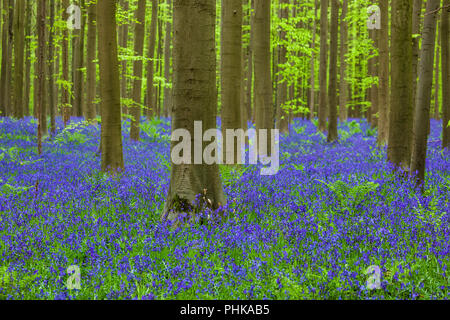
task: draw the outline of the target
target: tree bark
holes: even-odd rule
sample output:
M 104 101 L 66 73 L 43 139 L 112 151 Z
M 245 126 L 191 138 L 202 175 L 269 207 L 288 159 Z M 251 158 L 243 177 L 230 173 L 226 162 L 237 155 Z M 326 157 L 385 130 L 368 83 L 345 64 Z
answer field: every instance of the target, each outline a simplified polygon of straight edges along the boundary
M 116 12 L 116 5 L 115 1 L 105 0 L 98 0 L 97 7 L 98 56 L 99 58 L 100 76 L 101 118 L 101 156 L 102 154 L 101 167 L 103 172 L 107 171 L 114 173 L 123 169 L 124 165 L 122 149 L 121 118 L 119 67 L 117 52 Z
M 255 121 L 255 115 L 254 111 L 255 109 L 253 104 L 252 93 L 252 89 L 254 84 L 253 81 L 253 36 L 254 33 L 252 32 L 253 28 L 253 24 L 254 16 L 253 12 L 254 4 L 254 0 L 250 0 L 249 17 L 250 34 L 249 45 L 247 55 L 248 53 L 248 57 L 247 82 L 246 92 L 247 96 L 247 116 L 250 121 L 253 122 Z
M 64 26 L 63 30 L 62 49 L 62 75 L 65 85 L 63 86 L 62 97 L 63 119 L 65 128 L 69 124 L 72 111 L 71 110 L 70 99 L 69 95 L 71 84 L 69 84 L 69 46 L 68 42 L 69 36 L 68 28 Z M 63 0 L 62 17 L 63 21 L 67 21 L 68 17 L 66 10 L 69 6 L 69 0 Z
M 23 118 L 24 114 L 23 87 L 24 71 L 25 26 L 25 0 L 17 0 L 15 5 L 14 26 L 14 82 L 14 113 L 15 117 L 20 119 Z
M 333 142 L 338 139 L 337 122 L 337 66 L 338 44 L 339 11 L 339 0 L 331 0 L 331 21 L 330 48 L 330 55 L 329 76 L 328 99 L 329 120 L 327 142 Z
M 25 90 L 24 95 L 24 115 L 29 117 L 30 113 L 30 98 L 31 76 L 31 60 L 30 62 L 31 54 L 31 40 L 28 38 L 31 34 L 31 14 L 32 6 L 28 1 L 26 4 L 25 33 L 25 77 L 24 82 L 25 80 L 24 87 Z
M 327 65 L 328 47 L 327 43 L 328 27 L 328 8 L 329 0 L 321 0 L 320 32 L 320 55 L 319 78 L 319 91 L 320 89 L 319 97 L 318 116 L 319 120 L 318 125 L 318 129 L 323 132 L 326 132 L 327 112 Z
M 9 95 L 9 76 L 11 68 L 11 56 L 7 53 L 9 53 L 9 48 L 12 44 L 10 43 L 9 30 L 9 21 L 12 17 L 9 16 L 10 10 L 9 11 L 10 4 L 10 0 L 3 0 L 3 6 L 2 11 L 3 15 L 2 34 L 2 59 L 1 63 L 0 84 L 0 116 L 8 116 L 8 100 L 7 96 Z
M 260 129 L 272 130 L 274 126 L 273 119 L 273 104 L 271 75 L 270 38 L 270 19 L 271 15 L 270 6 L 270 2 L 265 0 L 255 0 L 254 32 L 253 36 L 254 62 L 254 75 L 255 87 L 254 94 L 256 129 L 259 134 Z M 271 145 L 271 139 L 268 139 L 267 150 L 267 155 L 270 155 Z M 257 137 L 258 145 L 258 153 L 263 151 L 259 146 L 260 136 Z M 260 153 L 261 157 L 265 155 Z
M 37 7 L 37 32 L 38 36 L 37 59 L 37 68 L 36 72 L 37 76 L 37 103 L 38 125 L 38 130 L 37 134 L 38 142 L 38 154 L 40 155 L 42 152 L 42 146 L 41 142 L 42 134 L 42 127 L 47 124 L 42 123 L 42 119 L 47 117 L 46 116 L 44 104 L 45 86 L 46 76 L 45 78 L 46 55 L 45 31 L 46 25 L 46 4 L 47 0 L 38 0 Z
M 170 185 L 164 211 L 161 217 L 162 220 L 174 221 L 184 212 L 188 213 L 189 218 L 193 217 L 193 203 L 197 195 L 204 195 L 205 199 L 210 199 L 210 207 L 215 210 L 226 202 L 220 178 L 217 164 L 193 164 L 194 142 L 201 143 L 194 135 L 194 121 L 202 121 L 203 132 L 216 127 L 217 98 L 216 79 L 216 57 L 215 36 L 216 0 L 175 0 L 173 9 L 174 33 L 174 53 L 173 57 L 174 67 L 174 100 L 172 124 L 172 130 L 183 128 L 190 132 L 191 151 L 190 164 L 172 164 Z M 172 142 L 171 151 L 176 143 Z M 175 227 L 179 224 L 175 221 Z
M 440 67 L 439 63 L 440 55 L 439 44 L 439 40 L 438 41 L 437 45 L 436 43 L 435 66 L 435 78 L 434 95 L 434 99 L 435 103 L 434 108 L 434 117 L 437 121 L 438 120 L 440 119 L 439 108 L 439 101 L 440 81 L 440 76 L 439 67 Z M 437 35 L 437 39 L 439 39 L 439 33 L 440 28 L 440 22 L 438 27 L 437 25 L 437 29 L 436 31 Z
M 378 130 L 377 142 L 378 146 L 383 146 L 387 144 L 388 140 L 389 120 L 388 116 L 389 112 L 389 104 L 390 100 L 389 95 L 389 9 L 388 0 L 380 0 L 381 29 L 379 31 L 379 88 L 378 92 L 379 98 L 378 97 L 379 107 Z
M 152 0 L 152 12 L 150 30 L 148 52 L 147 57 L 149 60 L 147 64 L 147 77 L 146 98 L 147 114 L 147 118 L 151 118 L 152 116 L 156 115 L 156 107 L 154 101 L 154 87 L 153 83 L 154 67 L 155 48 L 156 42 L 156 36 L 158 17 L 158 0 Z
M 392 2 L 391 44 L 391 91 L 390 106 L 391 104 L 388 150 L 388 160 L 395 166 L 408 172 L 411 158 L 411 146 L 413 111 L 412 82 L 412 53 L 411 30 L 412 4 L 410 0 L 397 0 Z
M 412 28 L 413 40 L 412 38 L 413 44 L 412 50 L 413 62 L 412 66 L 413 78 L 412 76 L 413 84 L 413 98 L 415 99 L 416 95 L 416 91 L 418 75 L 419 55 L 420 55 L 419 42 L 422 37 L 421 32 L 421 23 L 423 0 L 413 0 L 413 5 Z M 417 34 L 419 36 L 413 36 Z
M 287 100 L 287 79 L 283 75 L 279 74 L 278 79 L 276 115 L 276 128 L 279 129 L 281 134 L 289 134 L 289 123 L 288 114 L 283 107 Z M 281 29 L 279 33 L 281 43 L 278 47 L 279 51 L 278 62 L 279 65 L 285 65 L 287 60 L 286 37 L 286 30 Z M 288 6 L 289 4 L 289 0 L 281 0 L 280 19 L 282 21 L 287 21 L 289 15 L 289 11 Z
M 86 65 L 87 69 L 86 80 L 87 93 L 86 98 L 86 120 L 90 121 L 96 119 L 96 108 L 94 102 L 96 95 L 96 62 L 94 61 L 96 58 L 96 32 L 97 34 L 96 25 L 96 4 L 90 1 L 87 8 L 88 12 L 88 28 L 87 51 L 87 60 Z
M 378 113 L 379 109 L 378 94 L 378 85 L 375 83 L 373 83 L 370 88 L 370 98 L 371 106 L 370 110 L 371 114 L 371 119 L 370 124 L 372 128 L 377 127 L 379 114 Z M 370 59 L 369 65 L 370 63 L 370 75 L 375 78 L 377 78 L 379 73 L 379 62 L 378 56 L 375 56 Z M 370 30 L 369 34 L 371 38 L 374 43 L 374 47 L 379 50 L 378 30 Z
M 127 73 L 128 61 L 125 59 L 121 61 L 121 77 L 120 81 L 121 85 L 121 98 L 123 99 L 128 97 L 128 84 Z M 126 49 L 128 48 L 128 31 L 129 25 L 127 20 L 125 23 L 120 26 L 119 37 L 120 37 L 119 44 L 121 48 Z M 122 8 L 127 13 L 129 9 L 129 0 L 121 0 L 120 4 Z M 122 114 L 128 114 L 128 109 L 126 105 L 122 105 Z
M 134 61 L 133 70 L 134 77 L 133 84 L 133 93 L 132 95 L 134 104 L 130 108 L 130 113 L 132 117 L 130 131 L 130 138 L 135 141 L 139 141 L 141 106 L 142 73 L 143 65 L 142 58 Z M 135 33 L 134 54 L 138 56 L 143 56 L 143 50 L 145 30 L 145 18 L 146 0 L 138 0 L 138 7 L 135 16 L 135 20 L 136 20 L 134 32 Z
M 73 115 L 77 117 L 83 117 L 83 109 L 82 105 L 83 99 L 83 74 L 82 70 L 84 63 L 84 37 L 85 19 L 83 14 L 84 6 L 84 0 L 80 0 L 80 9 L 82 10 L 81 27 L 80 29 L 74 29 L 73 32 L 74 37 L 72 42 L 73 46 L 72 48 L 73 60 L 73 70 L 72 68 L 74 82 L 73 89 Z
M 442 148 L 450 148 L 450 128 L 449 124 L 450 118 L 450 43 L 449 26 L 450 22 L 449 20 L 450 16 L 449 12 L 447 7 L 447 9 L 442 10 L 441 17 L 441 32 L 440 36 L 441 48 L 441 57 L 442 91 L 442 100 L 443 123 L 443 130 L 442 134 L 443 138 L 442 144 Z M 450 6 L 450 0 L 444 0 L 444 5 Z
M 240 147 L 235 139 L 231 150 L 227 148 L 226 130 L 230 129 L 234 130 L 242 127 L 241 118 L 241 109 L 244 105 L 241 106 L 242 62 L 242 0 L 222 0 L 221 17 L 222 24 L 221 31 L 221 74 L 221 116 L 222 132 L 224 133 L 223 142 L 223 158 L 227 164 L 237 164 L 239 159 L 241 158 Z M 226 155 L 230 153 L 230 158 Z
M 430 119 L 430 108 L 433 76 L 436 33 L 436 28 L 437 12 L 425 16 L 423 29 L 422 46 L 420 54 L 419 69 L 419 81 L 417 89 L 417 93 L 415 107 L 415 123 L 414 127 L 415 131 L 412 157 L 411 164 L 411 174 L 417 173 L 417 183 L 422 185 L 422 189 L 425 178 L 425 167 L 427 148 L 428 131 Z M 426 12 L 432 12 L 439 8 L 440 4 L 440 0 L 427 0 Z
M 171 35 L 172 32 L 171 27 L 171 22 L 166 20 L 165 36 L 164 45 L 165 43 L 164 54 L 164 77 L 166 82 L 166 86 L 164 86 L 164 101 L 163 108 L 165 117 L 171 116 L 172 100 L 172 92 L 171 88 L 167 86 L 171 81 L 170 69 L 171 53 L 171 46 L 172 42 Z M 170 15 L 171 9 L 172 4 L 171 0 L 167 0 L 167 5 Z
M 50 26 L 48 34 L 48 56 L 47 60 L 48 80 L 47 84 L 48 86 L 48 103 L 50 114 L 50 131 L 52 136 L 56 133 L 55 110 L 56 109 L 54 97 L 55 93 L 54 88 L 54 76 L 55 78 L 54 69 L 54 61 L 55 57 L 54 52 L 54 28 L 53 28 L 55 17 L 55 1 L 51 1 L 49 11 L 49 18 Z
M 345 19 L 347 18 L 348 6 L 348 0 L 343 0 L 342 11 L 341 15 L 340 48 L 340 72 L 339 95 L 339 118 L 341 122 L 347 121 L 348 115 L 347 107 L 348 91 L 348 84 L 346 79 L 347 75 L 347 68 L 346 55 L 348 51 L 348 23 Z

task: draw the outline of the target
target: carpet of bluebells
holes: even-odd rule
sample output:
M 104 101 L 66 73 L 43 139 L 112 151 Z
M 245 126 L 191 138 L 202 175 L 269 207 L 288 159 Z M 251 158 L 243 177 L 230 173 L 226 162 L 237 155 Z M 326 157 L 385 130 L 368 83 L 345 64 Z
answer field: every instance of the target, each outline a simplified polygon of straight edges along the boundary
M 340 143 L 329 144 L 311 121 L 295 120 L 288 137 L 282 137 L 280 143 L 280 172 L 273 176 L 260 176 L 260 166 L 220 167 L 227 200 L 226 217 L 222 223 L 194 223 L 174 230 L 159 222 L 170 178 L 170 121 L 153 119 L 142 124 L 141 142 L 129 141 L 129 123 L 123 124 L 123 147 L 126 169 L 121 175 L 112 177 L 100 173 L 100 157 L 97 153 L 100 135 L 99 125 L 88 125 L 80 119 L 72 119 L 71 125 L 65 130 L 59 118 L 56 137 L 44 139 L 42 157 L 36 154 L 36 122 L 30 118 L 20 120 L 0 119 L 0 299 L 450 299 L 450 151 L 440 149 L 441 122 L 432 121 L 428 150 L 426 184 L 423 195 L 411 180 L 397 176 L 386 162 L 386 149 L 376 148 L 376 130 L 370 128 L 363 119 L 339 124 Z M 81 271 L 81 289 L 68 289 L 68 268 L 71 264 L 79 266 Z M 380 288 L 371 288 L 371 281 L 379 277 Z

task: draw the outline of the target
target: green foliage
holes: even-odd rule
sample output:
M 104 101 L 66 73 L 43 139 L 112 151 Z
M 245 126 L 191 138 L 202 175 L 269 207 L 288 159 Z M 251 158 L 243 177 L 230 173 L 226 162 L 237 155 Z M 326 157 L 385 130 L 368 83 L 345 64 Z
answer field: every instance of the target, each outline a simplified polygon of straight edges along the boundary
M 159 126 L 163 121 L 159 119 L 156 116 L 149 121 L 141 122 L 140 125 L 141 130 L 147 134 L 152 141 L 161 141 L 170 142 L 170 136 L 166 135 L 161 132 L 161 127 Z
M 443 217 L 448 213 L 439 210 L 439 203 L 437 197 L 433 197 L 429 204 L 428 208 L 424 208 L 417 197 L 416 195 L 415 197 L 417 201 L 418 206 L 414 208 L 416 212 L 417 216 L 422 223 L 427 224 L 427 223 L 435 225 L 438 229 L 442 226 Z
M 348 122 L 346 122 L 345 125 L 348 129 L 349 130 L 339 129 L 338 128 L 338 133 L 342 142 L 344 142 L 349 138 L 356 134 L 358 134 L 362 133 L 362 130 L 360 126 L 359 122 L 352 120 L 354 121 Z M 370 128 L 366 133 L 372 134 L 371 130 L 369 133 Z
M 327 183 L 321 180 L 316 180 L 326 185 L 336 196 L 339 201 L 341 208 L 348 209 L 352 210 L 365 199 L 368 194 L 375 191 L 379 186 L 379 184 L 369 181 L 363 183 L 355 186 L 345 183 L 344 181 L 338 180 L 332 183 Z
M 223 184 L 228 186 L 232 184 L 235 181 L 240 179 L 244 173 L 248 171 L 250 168 L 250 166 L 238 165 L 230 165 L 222 164 L 218 166 L 220 167 L 219 168 Z
M 296 134 L 303 134 L 305 132 L 306 126 L 305 124 L 305 126 L 295 127 L 293 128 Z
M 14 186 L 7 183 L 4 183 L 0 189 L 0 194 L 5 195 L 13 194 L 18 195 L 19 195 L 32 189 L 35 186 L 29 186 L 25 187 L 19 186 Z M 1 179 L 0 182 L 1 184 Z
M 53 138 L 54 144 L 69 144 L 73 143 L 76 145 L 84 144 L 89 139 L 83 131 L 90 123 L 86 121 L 76 123 L 74 122 L 71 123 L 58 134 Z
M 8 155 L 10 159 L 10 161 L 15 162 L 17 162 L 19 158 L 19 148 L 15 146 L 14 147 L 6 148 L 4 148 L 0 147 L 0 149 L 2 152 L 2 154 L 0 154 L 0 161 L 4 159 L 6 154 L 7 155 Z

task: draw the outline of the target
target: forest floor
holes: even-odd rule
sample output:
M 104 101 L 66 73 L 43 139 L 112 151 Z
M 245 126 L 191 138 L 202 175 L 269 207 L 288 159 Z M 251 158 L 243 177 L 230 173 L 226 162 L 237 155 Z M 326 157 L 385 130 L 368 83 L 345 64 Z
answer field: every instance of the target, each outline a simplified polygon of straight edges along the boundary
M 107 177 L 100 172 L 100 158 L 97 154 L 100 134 L 99 128 L 74 119 L 70 128 L 63 130 L 60 118 L 56 138 L 43 142 L 43 156 L 36 155 L 36 123 L 29 118 L 24 120 L 0 119 L 0 299 L 330 299 L 450 299 L 450 152 L 440 150 L 441 123 L 433 120 L 429 144 L 425 191 L 423 196 L 412 182 L 397 177 L 386 162 L 386 150 L 376 148 L 376 132 L 363 121 L 353 121 L 339 125 L 340 143 L 330 144 L 311 122 L 295 120 L 290 137 L 282 137 L 280 144 L 280 172 L 273 176 L 260 176 L 258 166 L 247 165 L 236 168 L 220 166 L 228 204 L 226 220 L 220 224 L 194 224 L 172 231 L 159 221 L 169 183 L 170 172 L 169 143 L 170 124 L 168 120 L 145 122 L 142 126 L 141 143 L 129 141 L 129 124 L 124 125 L 123 147 L 126 169 L 119 177 Z M 73 264 L 81 269 L 81 289 L 67 289 L 68 269 Z M 380 279 L 379 288 L 371 289 L 373 279 Z M 376 272 L 369 275 L 369 266 Z

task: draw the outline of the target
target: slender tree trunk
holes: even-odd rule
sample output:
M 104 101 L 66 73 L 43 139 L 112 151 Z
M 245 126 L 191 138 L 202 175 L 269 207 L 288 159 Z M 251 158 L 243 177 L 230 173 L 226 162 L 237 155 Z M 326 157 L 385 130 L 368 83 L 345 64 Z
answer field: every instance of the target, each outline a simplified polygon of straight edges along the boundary
M 24 93 L 24 115 L 29 117 L 30 113 L 30 98 L 31 76 L 31 60 L 30 62 L 31 56 L 31 40 L 28 38 L 31 34 L 31 15 L 32 7 L 30 3 L 26 3 L 26 7 L 25 30 L 25 77 L 24 82 L 25 80 L 24 88 L 25 92 Z
M 63 30 L 62 51 L 62 74 L 63 80 L 65 84 L 62 88 L 62 97 L 63 119 L 65 128 L 69 124 L 70 120 L 71 112 L 70 98 L 69 93 L 71 89 L 71 84 L 69 84 L 69 45 L 68 43 L 69 39 L 69 35 L 68 28 L 64 26 Z M 63 21 L 67 21 L 68 17 L 66 10 L 69 6 L 69 0 L 63 0 L 62 17 Z
M 271 17 L 270 2 L 265 0 L 255 0 L 254 35 L 253 39 L 255 83 L 254 97 L 256 113 L 256 129 L 259 134 L 260 129 L 272 130 L 274 126 L 273 119 L 273 106 L 272 87 L 270 63 L 270 23 Z M 257 138 L 258 144 L 258 151 L 262 157 L 265 155 L 263 151 L 259 146 L 261 140 L 259 135 Z M 271 139 L 268 139 L 266 154 L 270 156 L 271 146 Z
M 419 41 L 421 37 L 421 24 L 422 10 L 423 0 L 413 0 L 412 32 L 413 36 L 413 44 L 412 51 L 413 61 L 412 66 L 413 78 L 412 76 L 413 84 L 413 98 L 416 99 L 416 89 L 418 77 L 418 73 L 419 57 L 420 53 L 419 50 Z
M 417 173 L 417 180 L 418 184 L 423 184 L 425 180 L 425 167 L 427 148 L 428 131 L 430 119 L 430 110 L 433 75 L 434 59 L 436 36 L 436 23 L 438 12 L 425 16 L 423 31 L 422 48 L 420 53 L 419 72 L 419 80 L 415 108 L 415 123 L 414 127 L 415 131 L 412 157 L 411 164 L 411 174 Z M 440 4 L 440 0 L 427 0 L 426 12 L 432 12 L 439 8 Z
M 161 79 L 162 73 L 162 47 L 163 43 L 162 30 L 162 20 L 163 19 L 159 18 L 158 23 L 158 39 L 157 60 L 157 74 Z M 161 85 L 161 81 L 159 81 L 156 94 L 155 97 L 155 105 L 157 109 L 157 114 L 159 118 L 161 115 L 165 115 L 161 112 L 161 91 L 162 87 Z
M 87 51 L 87 60 L 86 65 L 87 69 L 86 80 L 87 84 L 86 107 L 86 120 L 90 121 L 96 119 L 96 108 L 94 102 L 96 95 L 96 62 L 94 61 L 96 58 L 96 32 L 97 34 L 96 25 L 96 4 L 90 1 L 87 8 L 88 12 L 88 28 Z
M 102 116 L 101 131 L 101 156 L 102 154 L 101 167 L 103 172 L 107 171 L 114 173 L 123 169 L 124 165 L 122 149 L 121 118 L 119 66 L 117 52 L 116 9 L 116 1 L 104 0 L 98 0 L 97 5 L 98 54 L 99 59 L 100 75 L 101 118 Z
M 133 86 L 133 99 L 134 105 L 130 107 L 130 113 L 132 117 L 130 131 L 130 137 L 132 140 L 139 141 L 141 106 L 142 77 L 143 61 L 140 59 L 134 61 L 133 70 L 134 77 Z M 143 56 L 143 50 L 145 30 L 145 18 L 146 0 L 138 0 L 138 7 L 135 16 L 135 20 L 136 20 L 134 32 L 135 34 L 134 53 L 138 56 Z
M 46 55 L 45 56 L 46 48 L 45 39 L 46 17 L 46 8 L 47 0 L 38 0 L 37 7 L 37 32 L 38 36 L 37 59 L 37 67 L 36 71 L 37 77 L 37 112 L 39 121 L 38 122 L 38 130 L 37 134 L 38 142 L 38 154 L 40 155 L 42 152 L 41 137 L 42 139 L 42 127 L 47 124 L 42 123 L 42 119 L 46 117 L 44 104 L 45 86 L 46 76 L 45 78 Z
M 442 148 L 450 148 L 450 127 L 449 123 L 450 119 L 450 41 L 449 28 L 450 20 L 449 22 L 450 14 L 447 7 L 447 9 L 442 10 L 441 17 L 441 32 L 440 37 L 441 45 L 441 57 L 442 91 L 442 99 L 443 125 L 443 134 Z M 450 0 L 444 0 L 444 6 L 450 6 Z
M 254 21 L 253 7 L 254 9 L 254 0 L 250 0 L 249 21 L 250 29 L 249 33 L 250 33 L 249 45 L 248 50 L 248 60 L 247 65 L 248 63 L 247 82 L 247 115 L 249 120 L 253 123 L 255 120 L 255 115 L 254 111 L 255 109 L 253 103 L 252 95 L 253 81 L 253 35 L 254 33 L 250 30 L 253 30 Z
M 437 36 L 438 41 L 436 45 L 435 64 L 435 76 L 434 95 L 434 99 L 435 103 L 434 108 L 434 117 L 437 121 L 438 120 L 440 119 L 439 110 L 439 101 L 440 81 L 439 62 L 440 58 L 439 41 L 439 31 L 441 28 L 439 22 L 439 25 L 436 30 Z
M 389 9 L 388 0 L 380 0 L 381 29 L 379 31 L 379 88 L 378 93 L 379 107 L 378 130 L 377 143 L 379 146 L 383 146 L 387 144 L 388 138 L 389 120 L 388 116 L 389 110 L 389 52 Z
M 72 68 L 74 82 L 73 93 L 74 97 L 73 98 L 73 115 L 77 117 L 82 117 L 83 115 L 82 100 L 83 102 L 83 86 L 82 88 L 83 80 L 83 72 L 82 72 L 84 56 L 84 30 L 85 26 L 84 19 L 82 11 L 81 28 L 79 29 L 74 29 L 73 34 L 74 34 L 72 51 L 73 57 L 73 70 Z M 84 9 L 84 0 L 80 0 L 80 7 L 83 12 Z
M 371 119 L 370 124 L 372 128 L 377 127 L 378 123 L 378 117 L 379 117 L 378 113 L 379 109 L 378 96 L 378 85 L 374 83 L 369 89 L 370 94 L 371 110 L 370 108 L 371 114 Z M 379 76 L 379 60 L 377 55 L 370 60 L 370 75 L 375 78 Z M 379 50 L 378 30 L 370 30 L 369 34 L 371 39 L 374 43 L 374 47 Z
M 171 53 L 171 46 L 172 42 L 171 35 L 172 32 L 171 27 L 171 23 L 169 20 L 166 22 L 165 35 L 165 39 L 164 44 L 165 42 L 164 57 L 164 77 L 167 84 L 171 83 L 170 69 Z M 164 111 L 164 115 L 167 117 L 171 116 L 172 100 L 172 89 L 165 85 L 164 90 L 164 106 L 163 104 Z M 172 0 L 167 0 L 167 6 L 170 14 L 171 10 Z
M 277 98 L 276 121 L 276 126 L 280 131 L 280 133 L 285 134 L 289 134 L 289 121 L 287 112 L 283 109 L 285 104 L 287 100 L 287 79 L 279 73 L 278 78 Z M 279 33 L 280 37 L 280 45 L 278 46 L 279 50 L 278 63 L 282 65 L 286 64 L 287 59 L 286 38 L 286 30 L 282 29 Z M 281 5 L 280 14 L 280 20 L 286 22 L 289 16 L 289 11 L 288 7 L 289 3 L 289 0 L 281 0 L 280 5 Z
M 201 143 L 202 138 L 194 137 L 194 121 L 201 121 L 203 131 L 216 128 L 217 93 L 216 84 L 216 59 L 215 36 L 216 9 L 215 0 L 175 0 L 173 13 L 174 29 L 174 102 L 172 124 L 173 131 L 180 128 L 186 129 L 190 133 L 191 151 L 190 164 L 172 164 L 170 185 L 164 211 L 161 217 L 162 220 L 175 221 L 184 210 L 192 218 L 194 201 L 197 195 L 203 195 L 204 199 L 208 199 L 212 210 L 226 204 L 217 164 L 193 164 L 194 144 Z M 176 143 L 172 141 L 171 152 Z M 175 227 L 180 223 L 175 222 Z
M 23 118 L 24 114 L 23 86 L 24 72 L 25 31 L 25 0 L 17 0 L 15 5 L 14 26 L 14 95 L 14 114 L 16 118 Z
M 311 49 L 312 49 L 311 53 L 310 66 L 310 87 L 311 85 L 310 93 L 309 110 L 309 114 L 308 119 L 310 120 L 315 117 L 314 111 L 315 113 L 315 101 L 316 101 L 315 97 L 316 93 L 315 88 L 315 55 L 314 51 L 316 46 L 317 21 L 317 13 L 319 4 L 319 0 L 315 0 L 314 13 L 313 23 L 312 38 Z M 343 0 L 346 1 L 348 0 Z
M 323 132 L 326 132 L 327 112 L 327 65 L 328 48 L 327 44 L 328 26 L 328 8 L 329 0 L 321 0 L 320 30 L 320 56 L 319 79 L 319 91 L 320 89 L 319 97 L 318 116 L 319 120 L 318 125 L 318 129 Z
M 9 78 L 8 80 L 11 67 L 11 58 L 8 54 L 10 45 L 9 36 L 9 29 L 8 31 L 10 15 L 9 17 L 9 11 L 10 0 L 3 0 L 2 5 L 3 3 L 2 14 L 3 12 L 2 35 L 2 59 L 1 63 L 0 84 L 0 116 L 8 116 L 7 109 L 8 111 L 8 101 L 7 96 L 9 93 L 9 84 L 8 86 Z
M 126 58 L 121 61 L 121 77 L 120 81 L 121 85 L 121 98 L 123 99 L 128 97 L 128 85 L 127 72 L 128 62 Z M 121 48 L 126 49 L 128 48 L 128 32 L 129 26 L 128 21 L 121 25 L 119 34 L 120 36 L 119 44 Z M 122 10 L 128 13 L 129 7 L 129 0 L 121 0 L 120 5 L 121 3 Z M 122 114 L 128 114 L 128 109 L 126 105 L 122 105 Z
M 404 170 L 408 172 L 411 158 L 411 145 L 413 112 L 412 81 L 412 53 L 411 30 L 412 4 L 410 0 L 397 0 L 392 2 L 391 44 L 391 102 L 389 138 L 388 147 L 388 160 L 396 166 Z
M 331 0 L 331 21 L 330 48 L 330 55 L 329 76 L 328 99 L 329 120 L 327 142 L 333 142 L 338 139 L 337 122 L 337 67 L 338 45 L 338 38 L 339 16 L 339 0 Z
M 149 60 L 147 64 L 147 77 L 146 98 L 147 114 L 147 118 L 151 118 L 152 116 L 156 115 L 156 107 L 154 103 L 154 87 L 153 83 L 154 67 L 155 48 L 156 42 L 156 36 L 158 17 L 158 0 L 152 0 L 152 12 L 150 30 L 148 52 L 147 57 Z
M 48 34 L 48 55 L 47 60 L 48 80 L 47 84 L 48 92 L 48 105 L 50 113 L 50 130 L 52 136 L 56 133 L 55 110 L 56 109 L 54 97 L 55 92 L 54 89 L 54 58 L 55 60 L 54 51 L 54 29 L 53 27 L 55 19 L 55 1 L 51 1 L 49 11 L 49 18 L 50 26 Z
M 348 84 L 346 79 L 347 75 L 347 70 L 346 55 L 348 51 L 348 23 L 345 19 L 347 18 L 348 6 L 348 0 L 343 0 L 342 11 L 341 15 L 340 48 L 340 72 L 339 95 L 339 118 L 341 122 L 347 121 L 348 115 L 347 107 L 348 91 Z
M 225 133 L 229 129 L 234 130 L 242 127 L 241 118 L 241 110 L 244 106 L 241 103 L 242 49 L 242 0 L 222 0 L 221 17 L 222 24 L 221 33 L 221 109 L 222 131 L 224 133 L 223 142 L 224 159 L 227 164 L 237 164 L 241 158 L 240 147 L 235 138 L 229 148 Z

